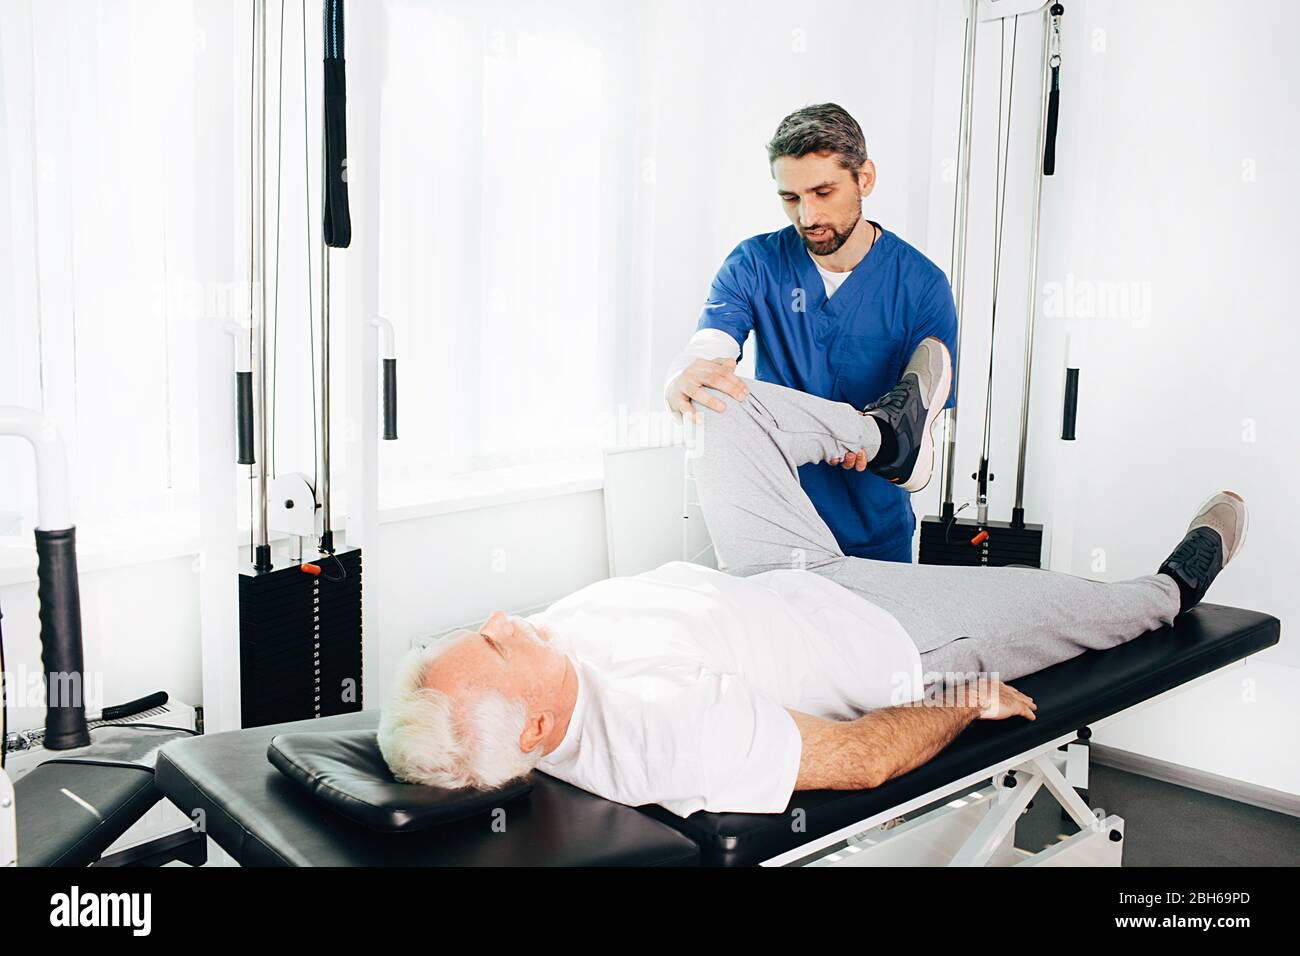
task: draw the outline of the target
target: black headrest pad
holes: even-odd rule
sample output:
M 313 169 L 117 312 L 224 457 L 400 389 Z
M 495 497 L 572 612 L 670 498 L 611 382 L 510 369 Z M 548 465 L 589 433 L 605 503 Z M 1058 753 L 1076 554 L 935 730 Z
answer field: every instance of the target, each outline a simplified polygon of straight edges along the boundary
M 457 820 L 499 807 L 530 792 L 533 786 L 523 779 L 491 791 L 469 789 L 453 790 L 400 782 L 394 778 L 381 755 L 373 729 L 329 732 L 298 732 L 273 736 L 266 755 L 274 766 L 331 809 L 360 824 L 381 831 L 414 831 Z

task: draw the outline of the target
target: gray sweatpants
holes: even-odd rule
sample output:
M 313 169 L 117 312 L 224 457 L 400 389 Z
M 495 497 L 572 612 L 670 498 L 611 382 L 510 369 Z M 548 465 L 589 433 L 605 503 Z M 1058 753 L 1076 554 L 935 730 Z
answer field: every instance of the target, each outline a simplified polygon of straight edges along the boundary
M 1123 582 L 1103 583 L 1045 570 L 1024 568 L 974 568 L 904 564 L 845 556 L 798 481 L 797 466 L 841 456 L 864 445 L 864 421 L 855 408 L 770 383 L 753 381 L 743 403 L 714 391 L 728 406 L 722 414 L 698 405 L 702 421 L 692 435 L 689 463 L 721 567 L 741 577 L 773 569 L 803 568 L 828 577 L 893 614 L 918 647 L 924 673 L 989 673 L 1008 681 L 1093 649 L 1107 649 L 1171 622 L 1180 608 L 1177 586 L 1167 575 L 1150 575 Z M 857 480 L 883 480 L 865 471 Z

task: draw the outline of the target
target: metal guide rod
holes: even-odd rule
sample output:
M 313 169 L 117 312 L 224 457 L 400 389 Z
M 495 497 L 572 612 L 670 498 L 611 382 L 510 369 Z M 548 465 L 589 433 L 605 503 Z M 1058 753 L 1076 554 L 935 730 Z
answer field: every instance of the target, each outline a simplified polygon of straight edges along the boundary
M 1037 272 L 1038 266 L 1042 191 L 1044 175 L 1043 163 L 1036 160 L 1032 224 L 1031 228 L 1029 281 L 1027 315 L 1016 487 L 1012 521 L 1014 526 L 1024 526 L 1023 503 L 1032 361 L 1037 305 Z M 1053 41 L 1054 16 L 1044 11 L 1044 38 L 1041 69 L 1042 75 L 1037 157 L 1041 160 L 1046 146 L 1048 104 L 1051 72 L 1049 49 Z
M 321 550 L 333 551 L 331 519 L 330 423 L 330 246 L 322 239 L 321 248 L 321 417 L 321 489 L 322 527 Z M 324 136 L 322 136 L 322 185 L 328 172 L 324 158 Z
M 331 321 L 330 268 L 331 248 L 346 248 L 350 242 L 351 228 L 347 207 L 346 168 L 346 86 L 344 56 L 344 0 L 322 0 L 323 41 L 321 125 L 321 388 L 320 504 L 322 513 L 321 551 L 332 554 L 334 550 L 331 507 L 332 477 L 330 463 L 330 331 Z
M 954 394 L 960 380 L 958 374 L 964 312 L 964 281 L 970 184 L 971 148 L 976 42 L 979 0 L 970 0 L 966 26 L 958 159 L 958 175 L 953 240 L 953 254 L 950 279 L 954 295 L 957 318 L 956 353 L 952 357 L 954 368 Z M 956 433 L 958 405 L 944 412 L 943 472 L 941 482 L 942 513 L 946 518 L 952 515 Z
M 268 512 L 268 443 L 265 243 L 266 239 L 266 208 L 265 126 L 266 114 L 266 0 L 254 0 L 254 46 L 252 58 L 255 92 L 252 111 L 252 215 L 250 299 L 254 303 L 252 320 L 256 346 L 256 379 L 258 398 L 257 417 L 258 453 L 256 467 L 258 478 L 258 533 L 253 562 L 257 570 L 271 569 Z
M 1005 48 L 1005 19 L 1001 20 L 1002 38 L 999 67 L 998 129 L 996 146 L 995 183 L 994 248 L 988 372 L 980 464 L 975 476 L 977 481 L 977 520 L 981 526 L 988 521 L 988 484 L 992 477 L 989 470 L 993 406 L 993 394 L 996 348 L 996 329 L 1000 284 L 1000 271 L 1005 221 L 1005 203 L 1009 184 L 1007 170 L 1011 149 L 1011 136 L 1014 101 L 1014 85 L 1018 32 L 1018 14 L 1014 21 L 1010 75 L 1004 100 L 1002 77 L 1006 67 Z M 1004 101 L 1006 110 L 1005 135 L 1003 125 Z
M 330 416 L 330 248 L 323 230 L 321 236 L 321 359 L 320 372 L 321 380 L 320 427 L 321 431 L 320 498 L 322 513 L 322 532 L 320 546 L 321 551 L 332 551 L 334 546 L 331 521 Z M 327 120 L 327 96 L 322 93 L 321 116 L 321 191 L 322 213 L 327 205 L 330 179 Z M 323 43 L 325 56 L 329 56 L 330 40 L 330 0 L 322 0 Z

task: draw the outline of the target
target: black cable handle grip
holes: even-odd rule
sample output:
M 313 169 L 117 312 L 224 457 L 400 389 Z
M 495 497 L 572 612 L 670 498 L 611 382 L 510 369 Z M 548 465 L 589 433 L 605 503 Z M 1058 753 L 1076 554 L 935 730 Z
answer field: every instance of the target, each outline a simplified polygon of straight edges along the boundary
M 251 371 L 236 371 L 237 419 L 237 463 L 241 465 L 250 465 L 255 463 L 253 410 L 253 384 Z
M 1059 66 L 1053 66 L 1052 71 L 1052 83 L 1049 95 L 1043 165 L 1043 175 L 1048 176 L 1054 175 L 1056 156 L 1056 144 L 1058 124 L 1060 89 L 1059 91 Z
M 1076 439 L 1076 425 L 1079 383 L 1079 368 L 1066 368 L 1066 375 L 1063 414 L 1063 422 L 1061 436 L 1062 440 L 1072 441 Z
M 326 0 L 324 7 L 324 32 L 325 46 L 323 66 L 324 82 L 325 191 L 323 222 L 324 243 L 333 248 L 345 248 L 350 245 L 351 233 L 347 178 L 346 93 L 346 79 L 344 39 L 344 0 Z
M 100 720 L 107 722 L 119 720 L 165 705 L 170 698 L 165 691 L 158 691 L 135 700 L 104 708 Z
M 383 388 L 383 440 L 397 440 L 397 385 L 396 358 L 384 358 L 382 362 Z
M 42 675 L 46 691 L 46 727 L 44 746 L 52 750 L 64 750 L 88 745 L 90 741 L 85 716 L 83 649 L 74 528 L 45 531 L 38 528 L 35 533 L 38 558 L 38 589 L 42 652 Z
M 1043 164 L 1042 173 L 1046 176 L 1054 175 L 1056 159 L 1056 145 L 1059 116 L 1060 94 L 1060 65 L 1061 61 L 1059 49 L 1061 18 L 1065 11 L 1063 4 L 1057 2 L 1050 7 L 1049 14 L 1051 18 L 1049 40 L 1052 54 L 1049 62 L 1051 75 L 1046 122 Z

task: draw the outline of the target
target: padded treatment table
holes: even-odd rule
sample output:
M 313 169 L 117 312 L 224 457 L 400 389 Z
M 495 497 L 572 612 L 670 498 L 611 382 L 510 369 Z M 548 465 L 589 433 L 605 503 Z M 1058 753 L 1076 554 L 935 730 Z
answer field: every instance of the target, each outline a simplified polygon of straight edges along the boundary
M 183 812 L 205 812 L 208 835 L 242 864 L 343 865 L 746 865 L 788 862 L 909 811 L 966 790 L 1014 768 L 1034 781 L 1003 808 L 1011 823 L 1038 784 L 1047 785 L 1078 821 L 1093 822 L 1091 811 L 1048 762 L 1084 725 L 1123 711 L 1277 643 L 1281 624 L 1271 615 L 1205 604 L 1168 627 L 1105 651 L 1093 651 L 1012 682 L 1038 703 L 1037 720 L 976 721 L 932 761 L 873 790 L 797 792 L 785 814 L 697 813 L 684 820 L 658 807 L 630 808 L 596 797 L 540 773 L 532 774 L 533 793 L 506 807 L 507 833 L 493 832 L 488 817 L 465 820 L 410 834 L 381 834 L 346 820 L 302 792 L 267 761 L 266 750 L 273 735 L 294 730 L 354 729 L 377 726 L 376 711 L 237 731 L 167 743 L 158 756 L 156 784 Z M 1069 861 L 1090 861 L 1109 854 L 1118 862 L 1118 842 L 1104 843 L 1121 839 L 1122 819 L 1107 817 Z M 1006 837 L 1000 829 L 986 841 L 991 845 Z M 1001 826 L 992 813 L 986 826 Z
M 437 866 L 627 865 L 632 866 L 696 865 L 699 850 L 689 838 L 635 810 L 595 796 L 538 772 L 531 775 L 532 792 L 503 806 L 505 833 L 496 831 L 488 814 L 409 833 L 387 833 L 371 830 L 333 812 L 291 781 L 269 762 L 266 749 L 275 735 L 292 731 L 321 731 L 377 728 L 379 711 L 363 712 L 215 734 L 171 743 L 158 754 L 157 785 L 184 813 L 202 810 L 208 835 L 242 865 Z
M 1265 614 L 1215 605 L 1201 605 L 1182 617 L 1174 628 L 1164 628 L 1105 651 L 1092 651 L 1008 683 L 1035 700 L 1037 720 L 976 721 L 934 759 L 872 790 L 796 792 L 785 814 L 775 815 L 700 812 L 684 819 L 656 806 L 641 809 L 684 833 L 700 846 L 703 865 L 756 865 L 791 850 L 791 815 L 800 808 L 806 815 L 805 841 L 883 815 L 895 815 L 899 807 L 927 796 L 941 797 L 944 785 L 1006 762 L 1111 714 L 1116 714 L 1279 642 L 1280 621 Z

